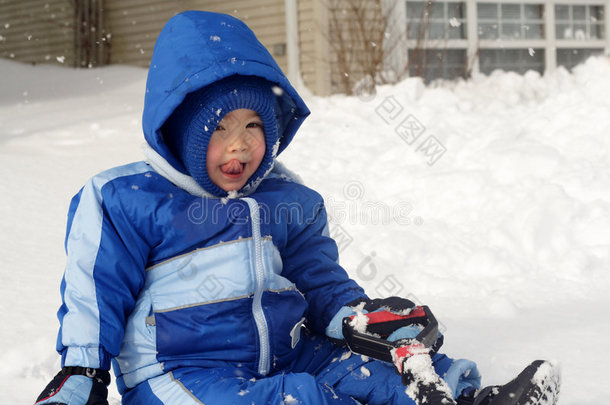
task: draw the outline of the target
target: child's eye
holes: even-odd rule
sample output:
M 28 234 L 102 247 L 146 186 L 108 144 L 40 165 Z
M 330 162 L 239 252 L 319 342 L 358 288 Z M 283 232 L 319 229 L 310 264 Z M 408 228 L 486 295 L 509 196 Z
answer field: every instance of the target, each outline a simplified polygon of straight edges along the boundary
M 246 127 L 249 128 L 263 128 L 263 124 L 259 122 L 250 122 L 252 123 L 248 123 Z
M 215 131 L 221 131 L 225 129 L 222 125 L 218 125 L 215 129 Z

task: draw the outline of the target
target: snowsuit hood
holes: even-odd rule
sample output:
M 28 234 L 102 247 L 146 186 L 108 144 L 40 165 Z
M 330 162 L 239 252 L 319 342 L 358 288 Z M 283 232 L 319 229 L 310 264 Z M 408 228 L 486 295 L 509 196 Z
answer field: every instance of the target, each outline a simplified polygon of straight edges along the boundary
M 303 121 L 310 113 L 304 102 L 290 83 L 266 48 L 260 43 L 252 31 L 241 21 L 228 15 L 201 11 L 188 11 L 179 14 L 170 19 L 164 27 L 156 42 L 148 74 L 143 116 L 143 130 L 147 144 L 174 169 L 184 175 L 189 175 L 179 158 L 174 155 L 164 140 L 161 128 L 187 95 L 233 75 L 256 76 L 267 80 L 277 86 L 275 92 L 278 97 L 278 110 L 279 142 L 278 155 L 288 146 Z

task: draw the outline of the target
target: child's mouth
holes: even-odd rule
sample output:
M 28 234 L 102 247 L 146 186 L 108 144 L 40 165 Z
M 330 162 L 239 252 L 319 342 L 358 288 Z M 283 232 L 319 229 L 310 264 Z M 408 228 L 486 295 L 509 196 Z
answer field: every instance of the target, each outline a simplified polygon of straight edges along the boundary
M 223 165 L 222 164 L 220 168 L 223 174 L 229 177 L 233 178 L 237 178 L 241 177 L 245 170 L 246 163 L 241 163 L 238 159 L 233 159 Z

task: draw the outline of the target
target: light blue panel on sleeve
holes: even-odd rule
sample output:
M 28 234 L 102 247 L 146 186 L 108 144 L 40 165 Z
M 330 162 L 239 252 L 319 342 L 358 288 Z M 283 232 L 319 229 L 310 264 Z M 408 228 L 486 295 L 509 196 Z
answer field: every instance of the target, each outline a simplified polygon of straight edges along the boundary
M 66 287 L 63 293 L 64 303 L 68 311 L 61 319 L 62 327 L 61 344 L 68 348 L 64 355 L 64 365 L 68 366 L 73 365 L 95 368 L 101 368 L 99 350 L 100 322 L 94 271 L 102 236 L 103 213 L 102 202 L 102 187 L 109 182 L 119 177 L 142 173 L 151 170 L 143 161 L 132 164 L 115 168 L 92 178 L 82 190 L 79 203 L 73 218 L 67 240 L 68 259 L 65 272 L 65 283 Z

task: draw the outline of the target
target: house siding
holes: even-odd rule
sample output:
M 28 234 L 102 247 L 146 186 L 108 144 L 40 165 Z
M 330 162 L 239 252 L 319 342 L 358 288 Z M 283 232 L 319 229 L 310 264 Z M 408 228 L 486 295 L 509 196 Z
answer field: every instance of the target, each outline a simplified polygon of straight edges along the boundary
M 149 64 L 156 39 L 166 21 L 184 9 L 185 1 L 175 0 L 106 0 L 104 4 L 106 29 L 110 37 L 109 59 L 111 64 L 126 64 L 146 67 Z
M 156 39 L 166 21 L 174 15 L 185 10 L 203 10 L 229 14 L 245 22 L 256 34 L 261 41 L 274 56 L 281 68 L 285 70 L 286 62 L 285 54 L 281 54 L 282 47 L 286 41 L 286 32 L 284 22 L 284 4 L 282 0 L 263 0 L 254 2 L 241 0 L 229 1 L 176 0 L 172 1 L 162 0 L 145 1 L 141 0 L 106 0 L 105 6 L 106 12 L 106 25 L 111 37 L 111 63 L 126 64 L 148 66 Z
M 37 0 L 0 0 L 0 57 L 27 63 L 50 63 L 63 64 L 72 66 L 75 62 L 74 51 L 74 10 L 67 1 Z
M 299 37 L 300 65 L 301 76 L 306 87 L 316 94 L 321 95 L 329 95 L 332 91 L 330 79 L 331 64 L 329 62 L 328 14 L 326 6 L 323 0 L 299 0 L 298 5 Z

